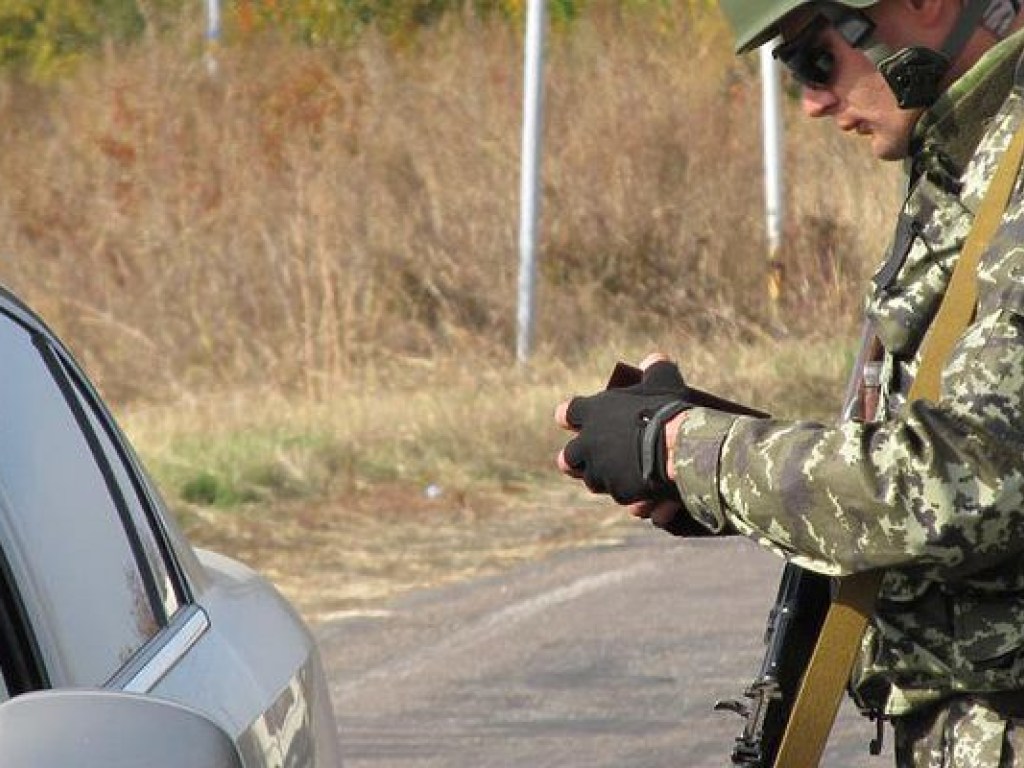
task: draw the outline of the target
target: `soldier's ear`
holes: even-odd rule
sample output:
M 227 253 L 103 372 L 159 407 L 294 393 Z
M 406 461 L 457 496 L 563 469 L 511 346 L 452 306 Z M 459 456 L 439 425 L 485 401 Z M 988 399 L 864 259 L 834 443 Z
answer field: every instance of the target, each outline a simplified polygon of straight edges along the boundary
M 921 46 L 938 50 L 952 30 L 962 9 L 961 0 L 882 0 L 868 10 L 876 22 L 878 31 L 883 40 L 894 48 Z
M 958 16 L 962 9 L 964 4 L 958 0 L 903 0 L 904 4 L 913 17 L 915 22 L 929 29 L 937 25 L 952 27 L 952 24 Z

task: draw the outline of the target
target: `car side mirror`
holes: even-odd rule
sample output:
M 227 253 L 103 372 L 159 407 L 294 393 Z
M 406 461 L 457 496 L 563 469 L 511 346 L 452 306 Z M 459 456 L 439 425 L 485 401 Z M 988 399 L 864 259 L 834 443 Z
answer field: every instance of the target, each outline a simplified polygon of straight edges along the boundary
M 14 768 L 133 768 L 144 765 L 149 768 L 242 768 L 242 763 L 232 739 L 211 720 L 196 711 L 171 702 L 141 695 L 102 690 L 60 689 L 23 694 L 0 705 L 0 754 L 4 765 Z

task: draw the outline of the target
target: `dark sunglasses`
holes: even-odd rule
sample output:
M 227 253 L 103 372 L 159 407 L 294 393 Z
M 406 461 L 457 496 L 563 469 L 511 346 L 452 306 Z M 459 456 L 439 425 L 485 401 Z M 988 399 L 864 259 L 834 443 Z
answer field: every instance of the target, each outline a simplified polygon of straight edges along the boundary
M 816 89 L 827 87 L 833 81 L 835 62 L 834 54 L 821 40 L 821 34 L 830 26 L 852 47 L 859 48 L 867 43 L 874 29 L 874 23 L 864 14 L 853 9 L 846 9 L 835 6 L 828 6 L 820 11 L 791 39 L 773 48 L 772 55 L 788 69 L 796 81 L 805 87 Z

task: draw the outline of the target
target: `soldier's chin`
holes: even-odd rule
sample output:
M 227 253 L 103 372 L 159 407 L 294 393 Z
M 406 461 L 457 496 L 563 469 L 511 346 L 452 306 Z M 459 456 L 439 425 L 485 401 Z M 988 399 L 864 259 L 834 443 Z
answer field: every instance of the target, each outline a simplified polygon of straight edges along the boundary
M 898 161 L 907 158 L 909 145 L 907 139 L 894 140 L 892 137 L 887 137 L 873 132 L 870 136 L 871 147 L 873 155 L 877 158 L 884 161 Z

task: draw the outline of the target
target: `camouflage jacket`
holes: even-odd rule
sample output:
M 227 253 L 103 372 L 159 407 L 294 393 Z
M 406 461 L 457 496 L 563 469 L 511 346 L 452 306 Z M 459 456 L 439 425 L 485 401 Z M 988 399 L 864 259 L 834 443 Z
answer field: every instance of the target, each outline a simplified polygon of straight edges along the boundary
M 936 403 L 919 401 L 903 407 L 917 367 L 920 344 L 936 312 L 951 271 L 997 163 L 1024 116 L 1024 32 L 996 45 L 923 116 L 914 131 L 909 191 L 889 258 L 875 277 L 866 309 L 884 345 L 881 412 L 874 423 L 845 422 L 834 425 L 738 417 L 705 409 L 691 410 L 677 440 L 677 477 L 688 511 L 714 532 L 728 525 L 813 572 L 837 575 L 878 568 L 886 569 L 881 595 L 851 683 L 862 702 L 894 716 L 958 692 L 1024 691 L 1024 194 L 1020 176 L 998 233 L 983 254 L 978 276 L 979 302 L 976 318 L 958 342 L 943 371 L 941 399 Z

